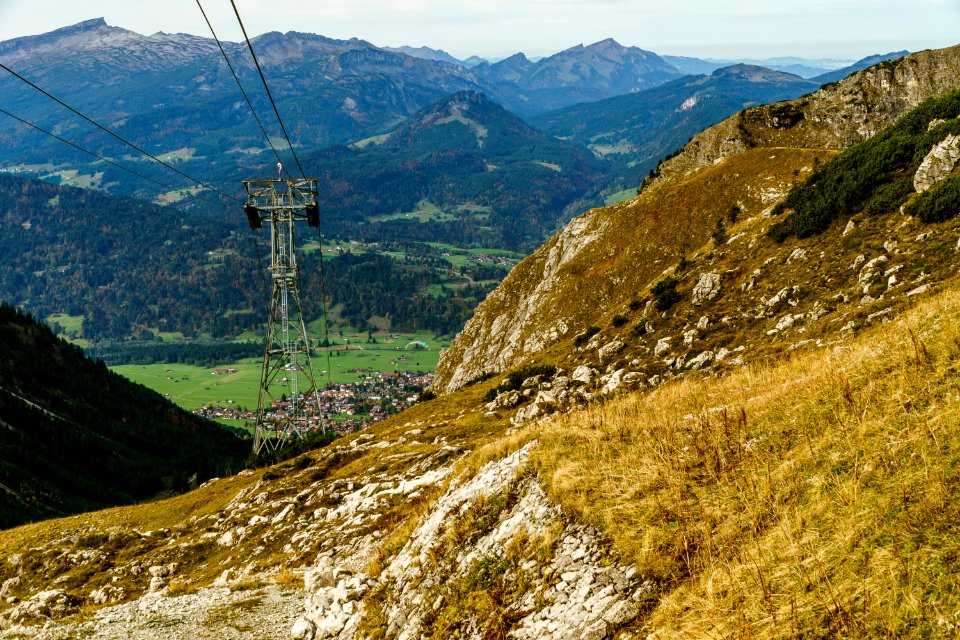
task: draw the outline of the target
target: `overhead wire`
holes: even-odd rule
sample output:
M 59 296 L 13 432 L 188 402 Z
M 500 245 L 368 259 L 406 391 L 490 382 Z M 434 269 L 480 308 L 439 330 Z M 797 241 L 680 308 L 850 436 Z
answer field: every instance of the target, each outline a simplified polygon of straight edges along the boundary
M 94 120 L 31 81 L 1 62 L 0 67 L 7 72 L 94 126 L 147 157 L 190 181 L 215 193 L 224 198 L 238 202 L 243 202 L 238 198 L 230 195 L 200 180 L 196 179 L 170 164 L 164 161 L 135 144 L 127 140 L 107 127 Z
M 254 107 L 240 80 L 238 75 L 225 50 L 221 41 L 217 35 L 200 1 L 196 0 L 197 5 L 210 31 L 218 46 L 223 58 L 227 65 L 249 109 L 257 123 L 267 143 L 278 161 L 278 165 L 282 165 L 281 158 Z
M 161 187 L 168 191 L 183 191 L 183 189 L 174 187 L 120 164 L 49 131 L 32 122 L 26 120 L 0 107 L 0 113 L 74 148 L 99 160 Z M 209 199 L 203 198 L 195 194 L 185 194 L 190 198 L 219 206 L 221 203 Z
M 269 135 L 241 82 L 237 73 L 227 54 L 225 49 L 212 24 L 200 0 L 195 1 L 213 37 L 217 44 L 222 56 L 262 134 L 269 147 L 277 160 L 278 166 L 282 166 L 282 160 Z M 254 247 L 261 281 L 265 294 L 269 297 L 270 293 L 263 266 L 262 254 L 256 234 L 250 229 L 250 238 Z
M 266 79 L 259 61 L 253 48 L 236 4 L 234 0 L 230 0 L 232 6 L 245 40 L 254 62 L 272 107 L 282 130 L 287 143 L 294 158 L 302 178 L 306 179 L 306 175 L 293 146 Z

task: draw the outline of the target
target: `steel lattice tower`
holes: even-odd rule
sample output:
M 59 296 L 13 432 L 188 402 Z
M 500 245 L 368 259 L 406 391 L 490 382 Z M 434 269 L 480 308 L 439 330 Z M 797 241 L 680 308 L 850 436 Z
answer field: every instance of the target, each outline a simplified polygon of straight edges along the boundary
M 264 449 L 275 450 L 290 438 L 300 437 L 309 430 L 322 427 L 319 396 L 311 361 L 311 349 L 303 317 L 299 291 L 299 275 L 295 251 L 295 221 L 306 221 L 310 227 L 319 227 L 316 179 L 244 180 L 247 196 L 244 211 L 251 229 L 259 229 L 267 221 L 271 229 L 271 260 L 269 268 L 273 285 L 262 367 L 253 449 L 255 454 Z

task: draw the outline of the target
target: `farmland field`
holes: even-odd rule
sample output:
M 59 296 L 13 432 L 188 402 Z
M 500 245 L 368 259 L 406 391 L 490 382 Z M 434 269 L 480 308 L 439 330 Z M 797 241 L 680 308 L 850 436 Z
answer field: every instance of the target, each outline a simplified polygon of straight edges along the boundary
M 222 404 L 255 409 L 257 404 L 261 359 L 249 358 L 234 362 L 227 362 L 209 367 L 180 364 L 164 364 L 122 365 L 111 367 L 113 371 L 169 397 L 175 403 L 188 410 L 211 404 Z M 366 335 L 349 334 L 345 336 L 352 344 L 336 344 L 328 352 L 322 349 L 312 361 L 318 385 L 322 386 L 329 381 L 341 383 L 357 382 L 365 376 L 355 371 L 361 369 L 386 372 L 405 370 L 431 373 L 436 367 L 441 349 L 449 343 L 433 343 L 433 337 L 426 334 L 376 335 L 377 343 L 366 343 Z M 216 369 L 237 371 L 214 375 Z M 338 335 L 331 334 L 331 338 L 338 343 L 342 342 Z M 413 342 L 421 342 L 429 345 L 424 348 Z

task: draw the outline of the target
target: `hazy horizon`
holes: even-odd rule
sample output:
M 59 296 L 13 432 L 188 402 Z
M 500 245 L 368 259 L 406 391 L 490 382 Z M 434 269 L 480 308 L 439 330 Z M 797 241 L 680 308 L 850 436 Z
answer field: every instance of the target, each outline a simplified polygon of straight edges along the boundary
M 237 3 L 250 36 L 271 31 L 303 31 L 340 39 L 359 38 L 380 46 L 424 46 L 445 51 L 462 60 L 474 55 L 497 60 L 521 51 L 531 57 L 543 57 L 574 46 L 612 38 L 626 46 L 635 46 L 661 54 L 718 59 L 765 59 L 773 57 L 856 60 L 876 53 L 946 47 L 960 41 L 960 0 L 917 0 L 909 5 L 887 1 L 845 0 L 834 2 L 819 0 L 800 6 L 772 6 L 759 0 L 750 0 L 733 8 L 718 8 L 705 0 L 692 0 L 679 7 L 638 0 L 596 0 L 588 4 L 571 0 L 517 2 L 464 0 L 442 3 L 432 0 L 358 0 L 348 6 L 307 7 L 284 0 L 248 0 Z M 104 17 L 109 24 L 148 35 L 160 31 L 211 36 L 195 2 L 185 1 L 175 6 L 165 3 L 162 11 L 145 10 L 144 4 L 105 0 L 89 5 L 69 0 L 49 0 L 41 12 L 28 0 L 0 0 L 0 41 L 44 33 L 90 19 Z M 242 37 L 229 2 L 207 0 L 203 5 L 221 38 L 238 42 Z

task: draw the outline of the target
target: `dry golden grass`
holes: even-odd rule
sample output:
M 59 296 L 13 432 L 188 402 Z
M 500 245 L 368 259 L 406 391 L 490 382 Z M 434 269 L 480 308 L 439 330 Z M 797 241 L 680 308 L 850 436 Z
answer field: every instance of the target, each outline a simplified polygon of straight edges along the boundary
M 922 304 L 898 321 L 867 331 L 844 346 L 746 369 L 719 380 L 685 380 L 557 419 L 544 428 L 537 457 L 551 497 L 603 529 L 660 589 L 663 598 L 647 622 L 664 637 L 928 637 L 948 633 L 947 620 L 960 610 L 960 304 L 960 292 L 950 291 Z
M 117 527 L 147 531 L 163 528 L 171 528 L 195 516 L 202 516 L 220 511 L 243 489 L 256 483 L 259 478 L 258 474 L 222 478 L 208 487 L 165 500 L 119 507 L 21 526 L 16 528 L 0 531 L 0 557 L 5 557 L 68 535 L 93 528 L 101 530 Z

